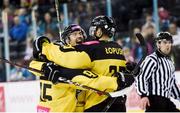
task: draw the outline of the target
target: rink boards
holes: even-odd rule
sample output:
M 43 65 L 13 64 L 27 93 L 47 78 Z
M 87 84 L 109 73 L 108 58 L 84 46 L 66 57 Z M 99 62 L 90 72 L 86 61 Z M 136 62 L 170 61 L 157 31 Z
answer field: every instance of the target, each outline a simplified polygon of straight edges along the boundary
M 0 83 L 0 112 L 36 112 L 36 106 L 39 100 L 39 82 L 38 80 L 36 81 L 32 81 L 14 82 Z M 139 109 L 138 104 L 138 99 L 139 99 L 135 92 L 136 91 L 132 91 L 128 98 L 126 105 L 127 105 L 127 110 L 131 112 L 135 112 L 136 111 L 140 112 L 141 110 L 143 113 L 143 110 Z M 180 86 L 180 71 L 179 71 L 175 73 L 179 84 Z M 180 102 L 176 100 L 173 100 L 177 107 L 178 108 L 180 108 Z

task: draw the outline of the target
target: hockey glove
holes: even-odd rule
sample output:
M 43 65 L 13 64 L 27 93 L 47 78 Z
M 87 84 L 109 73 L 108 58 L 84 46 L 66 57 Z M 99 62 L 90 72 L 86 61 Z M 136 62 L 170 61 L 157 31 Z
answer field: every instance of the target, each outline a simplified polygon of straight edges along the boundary
M 130 84 L 131 86 L 134 81 L 134 77 L 129 75 L 125 75 L 124 73 L 120 72 L 116 72 L 115 76 L 118 78 L 117 81 L 118 85 L 118 89 L 116 90 L 120 90 L 130 86 Z
M 48 37 L 44 36 L 42 36 L 38 37 L 38 38 L 34 40 L 33 45 L 33 57 L 39 60 L 43 61 L 47 61 L 46 56 L 42 54 L 42 47 L 43 43 L 48 42 L 46 43 L 50 43 L 50 39 L 49 41 Z
M 132 62 L 127 62 L 126 65 L 126 70 L 130 73 L 132 73 L 132 71 L 134 71 L 133 74 L 136 76 L 140 73 L 140 67 L 137 67 L 137 70 L 134 70 L 137 64 L 138 63 Z
M 42 71 L 44 72 L 44 76 L 40 77 L 46 80 L 51 81 L 53 83 L 57 83 L 60 76 L 61 75 L 60 66 L 58 66 L 51 62 L 47 62 L 49 63 L 44 63 L 42 67 Z M 62 77 L 65 81 L 67 79 L 63 77 Z

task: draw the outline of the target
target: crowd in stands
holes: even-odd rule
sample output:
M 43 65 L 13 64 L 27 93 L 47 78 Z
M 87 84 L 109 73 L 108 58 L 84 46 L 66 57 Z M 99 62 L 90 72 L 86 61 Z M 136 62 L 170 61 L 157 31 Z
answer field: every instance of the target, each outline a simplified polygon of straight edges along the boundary
M 58 24 L 57 20 L 55 7 L 54 0 L 3 0 L 0 4 L 0 12 L 4 11 L 8 13 L 8 23 L 10 51 L 10 60 L 27 66 L 32 57 L 32 43 L 34 38 L 35 38 L 33 30 L 34 28 L 32 18 L 32 10 L 35 10 L 35 19 L 37 36 L 41 35 L 45 35 L 49 37 L 52 41 L 58 39 Z M 112 0 L 112 14 L 115 19 L 117 26 L 117 34 L 114 38 L 115 41 L 122 46 L 127 60 L 130 61 L 134 61 L 138 62 L 142 55 L 142 49 L 136 37 L 134 33 L 141 32 L 145 38 L 147 42 L 148 54 L 152 53 L 155 47 L 154 42 L 154 38 L 156 33 L 156 29 L 152 8 L 152 1 L 136 0 Z M 160 31 L 169 31 L 173 35 L 174 43 L 174 48 L 172 56 L 175 62 L 176 70 L 180 70 L 180 28 L 179 30 L 180 22 L 179 23 L 180 17 L 175 9 L 178 9 L 178 5 L 180 8 L 180 2 L 177 0 L 158 0 L 158 10 L 160 26 Z M 68 10 L 68 18 L 69 24 L 75 23 L 81 25 L 85 30 L 88 35 L 88 29 L 90 24 L 90 20 L 98 15 L 107 15 L 106 0 L 98 0 L 100 1 L 92 0 L 63 0 L 60 2 L 67 2 Z M 10 81 L 28 80 L 32 80 L 36 79 L 33 75 L 26 70 L 18 67 L 11 66 Z M 0 24 L 0 57 L 4 57 L 4 46 L 2 18 L 1 17 Z M 0 68 L 0 82 L 6 81 L 5 72 L 5 65 L 1 63 Z M 64 27 L 63 20 L 64 18 L 62 5 L 60 5 L 61 29 L 65 28 Z M 173 5 L 173 7 L 170 6 Z

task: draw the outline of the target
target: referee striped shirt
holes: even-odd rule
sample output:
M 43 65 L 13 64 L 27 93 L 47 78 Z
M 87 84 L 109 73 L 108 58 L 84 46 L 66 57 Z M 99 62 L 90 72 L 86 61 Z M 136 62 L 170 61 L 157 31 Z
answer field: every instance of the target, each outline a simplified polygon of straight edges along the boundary
M 146 58 L 140 67 L 141 67 L 141 72 L 136 78 L 136 86 L 138 94 L 142 96 L 142 97 L 147 96 L 155 95 L 164 97 L 168 98 L 172 97 L 180 100 L 180 91 L 177 85 L 175 78 L 175 69 L 174 65 L 172 61 L 169 57 L 163 56 L 160 52 L 156 51 L 148 56 Z

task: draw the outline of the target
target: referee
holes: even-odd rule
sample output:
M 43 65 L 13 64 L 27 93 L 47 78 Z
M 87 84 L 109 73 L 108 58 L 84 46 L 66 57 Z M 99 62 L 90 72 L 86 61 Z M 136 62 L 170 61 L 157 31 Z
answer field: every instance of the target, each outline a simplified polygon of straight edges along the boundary
M 136 88 L 138 93 L 141 97 L 140 103 L 140 107 L 146 111 L 147 112 L 177 112 L 179 111 L 176 107 L 173 102 L 170 101 L 170 97 L 172 97 L 180 100 L 180 89 L 178 89 L 175 78 L 175 68 L 173 63 L 171 59 L 170 60 L 170 55 L 172 47 L 173 40 L 171 34 L 167 32 L 161 32 L 157 34 L 156 41 L 157 50 L 153 53 L 146 57 L 144 61 L 141 66 L 141 70 L 140 74 L 136 77 Z

